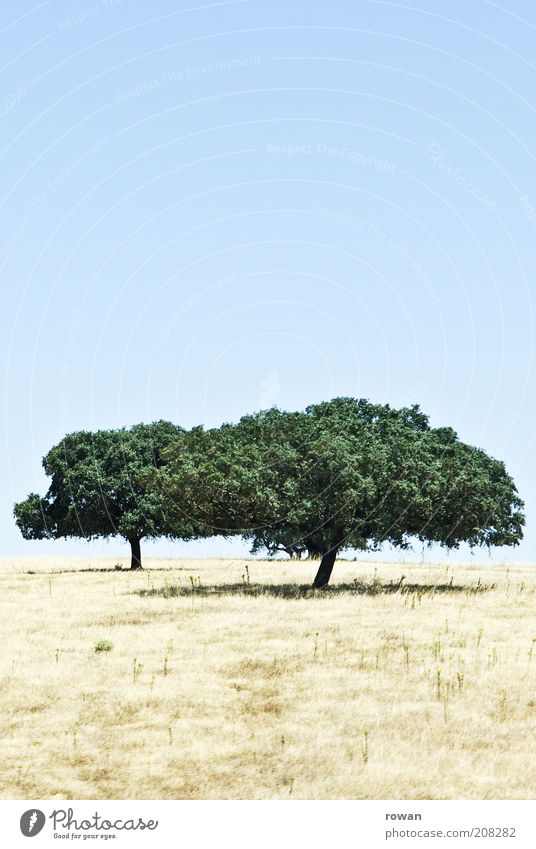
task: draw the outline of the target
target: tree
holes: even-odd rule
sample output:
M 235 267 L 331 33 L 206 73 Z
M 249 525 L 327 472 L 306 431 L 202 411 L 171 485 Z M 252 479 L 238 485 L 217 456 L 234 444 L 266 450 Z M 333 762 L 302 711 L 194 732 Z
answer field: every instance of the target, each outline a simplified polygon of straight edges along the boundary
M 252 416 L 246 416 L 237 424 L 227 424 L 208 430 L 196 427 L 186 434 L 180 446 L 171 445 L 165 453 L 166 465 L 155 473 L 160 490 L 167 493 L 166 513 L 171 530 L 186 512 L 204 535 L 242 536 L 253 541 L 254 551 L 266 546 L 271 553 L 284 549 L 292 557 L 307 551 L 307 547 L 287 521 L 281 524 L 278 519 L 283 493 L 294 486 L 296 456 L 289 439 L 292 428 L 303 414 L 288 414 L 274 409 Z M 271 455 L 278 432 L 286 436 L 277 447 L 280 468 L 276 474 L 271 467 Z
M 317 589 L 328 585 L 337 554 L 344 549 L 375 550 L 385 542 L 407 549 L 414 538 L 456 548 L 462 541 L 474 545 L 516 545 L 522 537 L 523 504 L 503 464 L 477 449 L 460 442 L 452 429 L 431 429 L 426 415 L 416 406 L 396 410 L 387 405 L 376 405 L 362 399 L 338 398 L 308 407 L 304 413 L 287 413 L 274 409 L 241 418 L 238 424 L 206 431 L 199 427 L 185 438 L 184 445 L 169 448 L 169 462 L 163 470 L 164 486 L 173 504 L 181 503 L 204 527 L 207 534 L 239 535 L 252 541 L 254 552 L 265 546 L 270 555 L 283 548 L 291 555 L 303 552 L 322 558 L 313 584 Z
M 439 489 L 434 492 L 433 509 L 425 524 L 420 528 L 419 538 L 427 542 L 437 542 L 448 548 L 458 548 L 462 541 L 472 546 L 484 545 L 489 546 L 517 545 L 522 538 L 525 521 L 523 513 L 523 501 L 519 498 L 514 482 L 505 469 L 504 463 L 488 455 L 482 450 L 459 441 L 455 432 L 449 428 L 430 430 L 429 439 L 432 453 L 439 466 Z
M 270 409 L 208 431 L 199 426 L 187 432 L 167 422 L 136 426 L 129 430 L 70 433 L 43 458 L 44 471 L 53 479 L 44 499 L 34 493 L 14 508 L 16 521 L 26 539 L 84 536 L 89 539 L 120 534 L 131 543 L 131 568 L 141 568 L 140 540 L 162 536 L 185 539 L 211 535 L 240 536 L 250 541 L 254 552 L 264 548 L 272 555 L 284 549 L 291 557 L 309 556 L 321 558 L 314 585 L 317 589 L 328 585 L 338 553 L 346 549 L 376 550 L 385 542 L 407 549 L 415 539 L 456 549 L 463 541 L 471 545 L 515 545 L 523 538 L 523 503 L 503 463 L 460 441 L 452 428 L 432 429 L 425 414 L 416 406 L 398 409 L 351 398 L 338 398 L 291 413 Z
M 255 427 L 264 431 L 264 438 L 255 437 L 259 444 L 269 446 L 263 465 L 272 475 L 272 482 L 278 501 L 278 521 L 262 531 L 262 537 L 287 530 L 305 545 L 309 554 L 322 558 L 313 585 L 319 588 L 327 585 L 338 553 L 345 549 L 369 550 L 377 548 L 385 541 L 406 548 L 414 527 L 430 505 L 422 486 L 430 467 L 430 458 L 424 448 L 428 419 L 415 407 L 395 411 L 387 405 L 375 405 L 363 400 L 339 398 L 330 402 L 309 406 L 303 414 L 282 415 L 277 418 L 257 417 Z M 238 426 L 251 428 L 253 423 L 242 420 Z M 256 542 L 262 538 L 257 530 L 251 535 Z
M 14 513 L 17 525 L 26 539 L 83 537 L 89 540 L 101 537 L 122 536 L 131 544 L 131 569 L 141 569 L 141 539 L 169 535 L 187 537 L 194 532 L 187 520 L 175 524 L 174 533 L 170 535 L 164 512 L 166 497 L 151 482 L 151 470 L 162 467 L 164 449 L 184 436 L 183 429 L 164 420 L 149 425 L 139 424 L 129 429 L 75 432 L 66 436 L 43 458 L 44 471 L 52 479 L 47 493 L 43 498 L 32 492 L 25 501 L 15 504 Z

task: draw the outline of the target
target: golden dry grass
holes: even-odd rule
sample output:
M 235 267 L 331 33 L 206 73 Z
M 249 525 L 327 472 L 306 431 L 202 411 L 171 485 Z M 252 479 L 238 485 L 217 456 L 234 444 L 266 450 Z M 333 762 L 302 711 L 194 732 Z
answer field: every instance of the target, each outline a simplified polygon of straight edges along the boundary
M 315 565 L 217 560 L 148 561 L 144 573 L 113 572 L 113 560 L 4 560 L 0 561 L 2 586 L 0 687 L 1 691 L 0 794 L 3 798 L 208 798 L 285 799 L 533 798 L 536 791 L 536 570 L 529 568 L 483 568 L 337 563 L 332 590 L 313 593 L 305 587 L 313 577 Z M 112 651 L 94 652 L 100 639 L 113 642 Z

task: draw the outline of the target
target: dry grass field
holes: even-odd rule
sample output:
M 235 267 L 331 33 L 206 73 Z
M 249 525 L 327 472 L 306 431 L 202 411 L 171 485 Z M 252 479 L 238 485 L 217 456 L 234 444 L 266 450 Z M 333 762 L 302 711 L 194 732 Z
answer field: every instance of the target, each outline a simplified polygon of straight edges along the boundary
M 113 570 L 114 560 L 5 560 L 1 560 L 0 792 L 1 798 L 264 799 L 511 799 L 535 798 L 536 789 L 536 568 L 380 565 L 354 562 L 336 564 L 333 588 L 323 593 L 308 590 L 316 565 L 219 560 L 148 560 L 144 573 Z

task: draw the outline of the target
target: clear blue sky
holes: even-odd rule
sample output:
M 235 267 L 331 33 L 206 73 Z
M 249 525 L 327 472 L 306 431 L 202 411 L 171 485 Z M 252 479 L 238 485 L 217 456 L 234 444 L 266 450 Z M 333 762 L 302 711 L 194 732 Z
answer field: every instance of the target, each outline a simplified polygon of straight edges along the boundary
M 4 412 L 1 444 L 0 551 L 5 554 L 127 554 L 123 543 L 25 543 L 12 521 L 12 502 L 48 485 L 40 465 L 43 454 L 69 430 L 114 427 L 165 418 L 181 423 L 214 425 L 271 404 L 293 410 L 340 394 L 399 404 L 420 403 L 435 425 L 453 425 L 464 439 L 505 460 L 527 505 L 526 539 L 519 549 L 494 551 L 493 562 L 536 561 L 534 290 L 536 259 L 536 59 L 536 9 L 528 0 L 453 2 L 434 0 L 311 3 L 251 0 L 212 3 L 117 0 L 50 0 L 36 4 L 22 0 L 2 7 L 0 23 L 1 286 L 3 329 L 0 337 Z M 241 553 L 245 545 L 215 541 L 185 545 L 156 543 L 151 554 Z

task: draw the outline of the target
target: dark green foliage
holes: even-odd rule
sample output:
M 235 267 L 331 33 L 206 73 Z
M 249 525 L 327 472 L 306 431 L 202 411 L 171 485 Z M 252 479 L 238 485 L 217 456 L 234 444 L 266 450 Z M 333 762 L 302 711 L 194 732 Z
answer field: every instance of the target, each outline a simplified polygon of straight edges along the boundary
M 522 540 L 524 522 L 523 503 L 519 497 L 513 481 L 506 471 L 504 463 L 487 455 L 484 451 L 459 441 L 452 430 L 446 428 L 431 431 L 429 440 L 439 473 L 434 489 L 429 518 L 418 535 L 425 541 L 436 542 L 450 548 L 457 548 L 463 541 L 472 546 L 482 545 L 491 546 L 516 545 Z
M 427 417 L 415 406 L 398 410 L 350 398 L 341 398 L 308 407 L 304 413 L 286 413 L 275 409 L 242 418 L 238 424 L 207 431 L 197 427 L 180 446 L 170 446 L 170 461 L 162 473 L 172 501 L 203 524 L 206 534 L 241 535 L 252 542 L 252 552 L 265 548 L 270 555 L 282 550 L 293 556 L 323 557 L 324 580 L 328 581 L 336 552 L 345 549 L 372 550 L 387 542 L 405 549 L 415 539 L 452 548 L 465 541 L 471 545 L 513 545 L 522 538 L 523 505 L 503 464 L 487 456 L 484 452 L 460 442 L 452 429 L 431 429 Z
M 211 535 L 240 536 L 250 541 L 253 553 L 265 548 L 271 556 L 282 550 L 296 559 L 305 555 L 322 558 L 314 586 L 323 587 L 329 580 L 337 552 L 345 549 L 372 550 L 387 542 L 404 549 L 415 540 L 454 548 L 465 542 L 471 545 L 515 545 L 521 540 L 524 521 L 523 504 L 503 464 L 480 450 L 461 442 L 451 428 L 431 429 L 427 416 L 416 406 L 398 409 L 349 397 L 309 406 L 304 412 L 290 413 L 273 409 L 244 417 L 237 423 L 206 431 L 198 426 L 187 433 L 166 421 L 125 430 L 69 434 L 44 458 L 43 465 L 52 482 L 44 499 L 34 494 L 15 507 L 15 518 L 25 538 L 83 536 L 88 539 L 119 534 L 132 542 L 132 567 L 140 566 L 139 539 L 166 536 L 185 539 Z
M 165 520 L 165 495 L 155 486 L 147 485 L 151 472 L 163 466 L 163 449 L 173 441 L 179 441 L 185 431 L 169 422 L 161 421 L 150 425 L 140 424 L 129 429 L 70 433 L 48 452 L 43 461 L 44 472 L 52 478 L 49 489 L 44 499 L 32 493 L 25 501 L 15 505 L 14 512 L 17 524 L 26 539 L 81 537 L 89 539 L 119 535 L 130 541 L 137 561 L 134 565 L 139 565 L 139 541 L 143 538 L 154 538 L 167 534 L 190 537 L 191 527 L 176 527 L 173 534 L 169 533 L 169 525 Z
M 47 507 L 45 500 L 35 493 L 31 493 L 26 500 L 15 505 L 14 512 L 16 523 L 25 539 L 43 539 L 49 537 L 48 526 L 48 522 L 46 513 Z

